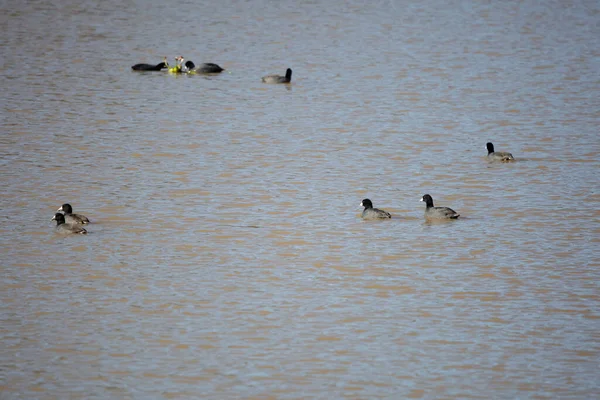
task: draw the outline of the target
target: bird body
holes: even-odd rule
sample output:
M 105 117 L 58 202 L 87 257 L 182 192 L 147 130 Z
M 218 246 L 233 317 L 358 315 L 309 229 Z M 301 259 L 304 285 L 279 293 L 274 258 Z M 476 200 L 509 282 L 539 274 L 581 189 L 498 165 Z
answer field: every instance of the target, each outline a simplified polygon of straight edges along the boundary
M 425 217 L 427 219 L 456 219 L 461 215 L 456 212 L 450 208 L 446 207 L 436 207 L 434 206 L 432 197 L 428 194 L 425 194 L 420 201 L 426 202 Z
M 176 59 L 176 66 L 170 69 L 169 72 L 177 73 L 200 74 L 220 73 L 225 69 L 214 63 L 203 63 L 197 66 L 191 60 L 185 61 L 184 56 L 177 56 Z
M 200 73 L 204 74 L 213 73 L 219 73 L 225 70 L 218 65 L 213 63 L 203 63 L 197 66 L 191 61 L 186 61 L 185 65 L 189 73 Z
M 60 213 L 56 213 L 52 219 L 57 222 L 55 229 L 57 233 L 64 234 L 87 234 L 87 231 L 82 227 L 78 225 L 72 225 L 65 223 L 65 219 L 64 215 Z
M 261 78 L 264 83 L 291 83 L 292 71 L 289 67 L 286 71 L 286 75 L 285 76 L 277 75 L 268 75 Z
M 361 207 L 365 207 L 362 213 L 362 218 L 366 220 L 383 219 L 387 219 L 391 218 L 391 214 L 383 210 L 378 209 L 373 207 L 372 201 L 368 199 L 364 199 L 360 204 Z
M 511 153 L 505 152 L 495 152 L 494 149 L 494 145 L 490 142 L 489 141 L 486 145 L 488 152 L 487 158 L 490 160 L 495 161 L 500 161 L 504 162 L 513 161 L 514 159 L 513 155 Z
M 72 225 L 75 224 L 84 225 L 82 224 L 87 224 L 91 221 L 85 216 L 80 214 L 75 214 L 72 212 L 72 208 L 70 204 L 66 203 L 61 206 L 56 212 L 64 212 L 64 218 L 65 222 Z
M 164 57 L 162 62 L 156 65 L 140 63 L 132 66 L 132 70 L 137 71 L 160 71 L 163 69 L 169 68 L 168 62 L 166 57 Z

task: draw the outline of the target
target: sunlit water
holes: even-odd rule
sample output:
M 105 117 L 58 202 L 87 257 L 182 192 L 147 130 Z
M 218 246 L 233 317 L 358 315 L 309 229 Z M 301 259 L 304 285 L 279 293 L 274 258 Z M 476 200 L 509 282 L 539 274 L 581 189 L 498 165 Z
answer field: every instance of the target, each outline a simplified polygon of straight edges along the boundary
M 0 399 L 101 398 L 323 398 L 595 398 L 600 390 L 600 258 L 599 127 L 600 113 L 600 8 L 596 2 L 312 2 L 110 2 L 5 2 L 2 6 L 2 178 L 0 364 Z M 212 77 L 131 72 L 130 65 L 180 55 L 197 62 L 216 62 L 228 71 Z M 57 236 L 50 218 L 65 201 L 92 220 L 88 236 Z M 461 213 L 461 220 L 426 224 L 420 199 L 424 193 Z M 393 214 L 391 221 L 361 221 L 359 204 L 364 197 Z M 489 164 L 485 158 L 487 140 L 516 157 L 514 164 Z M 259 78 L 267 74 L 284 74 L 287 67 L 294 69 L 292 85 L 264 85 Z

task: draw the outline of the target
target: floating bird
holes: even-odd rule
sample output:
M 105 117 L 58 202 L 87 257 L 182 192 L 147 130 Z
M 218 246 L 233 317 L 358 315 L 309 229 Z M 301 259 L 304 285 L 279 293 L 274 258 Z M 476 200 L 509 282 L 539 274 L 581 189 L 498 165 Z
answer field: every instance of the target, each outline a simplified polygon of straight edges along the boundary
M 426 202 L 425 217 L 427 219 L 457 219 L 460 215 L 456 212 L 450 208 L 446 207 L 434 207 L 433 199 L 429 194 L 425 194 L 420 201 Z
M 383 210 L 378 209 L 373 207 L 372 201 L 368 199 L 364 199 L 360 204 L 364 209 L 362 214 L 362 218 L 366 220 L 381 219 L 386 219 L 391 218 L 391 214 Z
M 60 213 L 56 213 L 52 219 L 52 220 L 56 220 L 57 224 L 55 228 L 58 233 L 65 234 L 87 234 L 87 231 L 79 225 L 70 225 L 65 223 L 64 215 Z
M 169 68 L 168 62 L 167 61 L 167 57 L 164 57 L 162 62 L 156 65 L 147 64 L 143 64 L 143 63 L 134 65 L 130 68 L 135 71 L 161 71 L 162 69 Z
M 487 151 L 488 149 L 488 154 L 487 156 L 489 160 L 506 162 L 515 160 L 512 154 L 507 152 L 495 152 L 494 149 L 494 145 L 490 142 L 489 141 L 486 145 Z
M 286 71 L 286 75 L 285 76 L 277 75 L 269 75 L 262 77 L 262 82 L 267 83 L 291 83 L 292 71 L 289 67 Z
M 61 206 L 57 211 L 58 212 L 62 211 L 64 213 L 65 221 L 69 224 L 87 224 L 91 221 L 85 216 L 80 214 L 75 214 L 72 212 L 72 208 L 70 204 L 66 203 Z

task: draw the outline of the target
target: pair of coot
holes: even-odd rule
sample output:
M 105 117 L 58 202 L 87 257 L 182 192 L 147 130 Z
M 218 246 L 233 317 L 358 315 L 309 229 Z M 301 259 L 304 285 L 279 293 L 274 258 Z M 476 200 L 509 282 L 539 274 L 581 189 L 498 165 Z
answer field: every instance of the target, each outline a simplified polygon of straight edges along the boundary
M 433 200 L 429 194 L 425 194 L 420 201 L 424 201 L 426 203 L 425 216 L 426 219 L 457 219 L 460 215 L 449 207 L 434 207 Z M 367 220 L 382 219 L 386 219 L 391 218 L 391 214 L 381 209 L 374 208 L 371 199 L 365 199 L 361 202 L 360 206 L 364 207 L 362 218 Z
M 191 60 L 184 63 L 183 55 L 176 58 L 176 67 L 169 69 L 170 72 L 193 73 L 219 73 L 225 70 L 216 64 L 210 63 L 204 63 L 197 67 Z M 291 68 L 287 68 L 285 76 L 277 75 L 268 75 L 261 78 L 263 83 L 271 83 L 275 84 L 280 83 L 291 83 L 292 72 Z
M 86 216 L 79 214 L 73 213 L 72 206 L 67 203 L 62 205 L 52 219 L 56 221 L 56 231 L 62 234 L 87 234 L 87 232 L 81 225 L 89 224 L 89 220 Z
M 155 65 L 142 63 L 134 65 L 130 68 L 135 71 L 160 71 L 163 69 L 167 69 L 171 72 L 180 73 L 221 73 L 224 69 L 218 65 L 213 63 L 204 63 L 197 66 L 191 61 L 185 61 L 182 55 L 175 58 L 176 62 L 175 67 L 170 67 L 167 61 L 167 57 L 163 57 L 163 62 Z

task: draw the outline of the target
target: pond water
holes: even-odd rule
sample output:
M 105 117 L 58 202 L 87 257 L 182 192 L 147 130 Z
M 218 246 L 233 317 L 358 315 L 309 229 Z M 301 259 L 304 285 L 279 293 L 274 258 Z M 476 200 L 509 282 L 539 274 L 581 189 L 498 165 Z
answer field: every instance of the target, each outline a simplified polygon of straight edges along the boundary
M 592 398 L 600 391 L 600 255 L 599 128 L 600 114 L 600 8 L 597 2 L 337 1 L 118 2 L 11 0 L 2 4 L 2 84 L 1 186 L 0 399 L 186 398 L 212 399 Z M 213 77 L 131 72 L 133 63 L 156 63 L 181 54 L 197 63 L 215 62 L 228 70 Z M 50 218 L 66 202 L 91 219 L 87 235 L 58 236 Z M 421 197 L 428 192 L 438 206 L 450 206 L 462 215 L 457 221 L 426 223 Z M 365 198 L 394 215 L 390 221 L 362 221 L 360 203 Z M 515 163 L 489 163 L 485 158 L 487 141 L 515 156 Z M 289 66 L 294 70 L 291 85 L 263 85 L 261 75 L 283 74 Z

